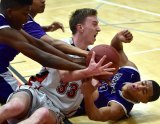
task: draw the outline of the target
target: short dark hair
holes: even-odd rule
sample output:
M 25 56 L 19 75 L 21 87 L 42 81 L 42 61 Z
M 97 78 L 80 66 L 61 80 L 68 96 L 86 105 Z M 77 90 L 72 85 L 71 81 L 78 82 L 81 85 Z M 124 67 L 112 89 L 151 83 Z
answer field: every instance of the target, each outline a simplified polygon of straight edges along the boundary
M 153 96 L 150 97 L 149 102 L 150 102 L 154 101 L 158 99 L 160 95 L 160 88 L 159 84 L 155 81 L 153 80 L 149 80 L 152 82 L 153 90 Z
M 2 11 L 3 11 L 9 8 L 13 8 L 22 7 L 28 5 L 32 5 L 33 0 L 1 0 L 1 2 L 0 6 Z
M 76 26 L 77 24 L 81 24 L 85 21 L 86 17 L 91 16 L 97 16 L 97 10 L 89 8 L 84 8 L 82 9 L 78 9 L 72 13 L 72 16 L 71 14 L 69 22 L 70 28 L 70 29 L 72 32 L 72 34 L 75 34 L 77 30 L 76 31 Z

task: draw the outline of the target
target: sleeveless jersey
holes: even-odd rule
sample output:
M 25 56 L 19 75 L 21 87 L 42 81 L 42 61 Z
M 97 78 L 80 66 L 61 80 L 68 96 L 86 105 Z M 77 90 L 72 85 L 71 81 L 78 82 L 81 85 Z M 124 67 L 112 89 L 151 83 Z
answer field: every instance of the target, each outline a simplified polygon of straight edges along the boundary
M 7 45 L 3 44 L 0 44 L 0 74 L 5 72 L 9 69 L 6 68 L 9 66 L 10 60 L 11 62 L 18 53 L 19 53 L 16 49 L 12 48 Z M 0 13 L 0 30 L 6 28 L 10 28 L 10 26 L 3 14 Z
M 98 108 L 106 106 L 108 104 L 113 101 L 114 102 L 119 103 L 117 104 L 121 105 L 124 110 L 127 118 L 132 108 L 135 103 L 132 101 L 127 99 L 122 95 L 121 90 L 124 85 L 128 82 L 133 83 L 139 81 L 140 81 L 140 76 L 138 70 L 132 67 L 128 66 L 122 66 L 118 71 L 113 77 L 110 85 L 104 82 L 102 82 L 102 87 L 101 85 L 98 89 L 99 93 L 99 97 L 98 98 L 95 102 L 95 103 Z
M 58 70 L 50 68 L 47 68 L 47 71 L 49 71 L 48 75 L 43 79 L 45 80 L 39 81 L 41 80 L 37 79 L 32 82 L 32 86 L 34 87 L 37 85 L 36 81 L 38 81 L 38 86 L 40 81 L 41 83 L 41 85 L 40 90 L 44 92 L 51 101 L 53 102 L 54 106 L 56 106 L 66 117 L 70 117 L 71 116 L 76 112 L 80 105 L 83 99 L 83 95 L 81 92 L 80 88 L 82 83 L 81 80 L 77 81 L 70 82 L 64 83 L 60 80 L 60 78 Z M 72 39 L 73 38 L 71 38 L 63 40 L 68 44 L 73 45 L 74 45 Z M 41 69 L 40 75 L 46 70 Z M 73 57 L 77 57 L 79 56 L 75 56 Z
M 64 83 L 60 80 L 60 76 L 58 70 L 51 68 L 47 68 L 43 70 L 42 68 L 41 72 L 37 75 L 42 75 L 40 76 L 35 77 L 34 76 L 35 80 L 31 79 L 29 83 L 31 83 L 32 87 L 40 90 L 47 95 L 47 97 L 51 100 L 54 105 L 55 106 L 64 114 L 68 117 L 73 115 L 75 113 L 79 106 L 82 101 L 83 97 L 82 93 L 81 95 L 81 90 L 79 90 L 81 85 L 81 81 L 76 81 Z M 45 76 L 44 77 L 42 73 L 44 73 L 46 71 L 50 72 Z
M 68 44 L 73 45 L 71 46 L 75 46 L 72 38 L 71 37 L 66 39 L 60 39 L 63 41 Z M 93 45 L 89 45 L 87 49 L 85 50 L 90 51 L 93 47 Z
M 139 81 L 140 81 L 140 75 L 137 69 L 134 68 L 129 66 L 122 66 L 118 71 L 111 79 L 111 84 L 109 85 L 105 82 L 101 82 L 102 84 L 98 89 L 99 95 L 98 99 L 95 102 L 95 104 L 98 108 L 107 106 L 110 102 L 115 102 L 120 105 L 121 105 L 126 115 L 126 117 L 128 117 L 131 110 L 133 108 L 134 102 L 127 99 L 122 95 L 121 90 L 124 85 L 128 82 L 133 83 Z M 84 115 L 86 114 L 85 109 L 84 100 L 83 100 L 80 106 L 77 111 L 77 113 L 73 116 L 79 116 Z
M 6 103 L 6 101 L 9 95 L 15 90 L 16 90 L 16 89 L 18 85 L 18 81 L 16 80 L 8 69 L 8 67 L 10 63 L 19 52 L 15 49 L 7 45 L 0 43 L 0 103 L 2 104 Z M 0 30 L 7 28 L 11 28 L 7 20 L 4 15 L 0 13 Z

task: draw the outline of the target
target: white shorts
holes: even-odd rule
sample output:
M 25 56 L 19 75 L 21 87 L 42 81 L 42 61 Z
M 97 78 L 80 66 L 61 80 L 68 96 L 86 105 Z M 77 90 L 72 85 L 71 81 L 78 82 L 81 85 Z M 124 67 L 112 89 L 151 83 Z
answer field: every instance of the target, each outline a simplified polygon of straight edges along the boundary
M 9 124 L 16 124 L 16 123 L 21 121 L 27 118 L 33 114 L 36 110 L 42 107 L 44 107 L 54 112 L 56 116 L 58 124 L 60 124 L 64 121 L 63 120 L 65 117 L 63 113 L 61 113 L 59 109 L 55 107 L 53 103 L 42 91 L 35 89 L 32 87 L 28 85 L 23 85 L 19 87 L 15 92 L 10 95 L 7 101 L 9 101 L 14 94 L 18 92 L 23 90 L 25 91 L 27 90 L 31 92 L 32 96 L 31 95 L 32 99 L 32 102 L 30 110 L 28 112 L 27 116 L 24 118 L 20 120 L 16 120 L 14 119 L 8 120 Z
M 0 103 L 5 104 L 7 99 L 9 95 L 15 91 L 18 86 L 18 80 L 16 80 L 15 76 L 14 78 L 11 72 L 9 71 L 5 72 L 0 74 Z

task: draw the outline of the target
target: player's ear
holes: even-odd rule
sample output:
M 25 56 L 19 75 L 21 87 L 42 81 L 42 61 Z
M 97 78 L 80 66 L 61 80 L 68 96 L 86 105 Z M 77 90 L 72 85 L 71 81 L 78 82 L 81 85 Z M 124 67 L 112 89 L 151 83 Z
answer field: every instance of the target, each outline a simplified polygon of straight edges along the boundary
M 83 28 L 82 24 L 77 24 L 77 29 L 79 32 L 83 32 L 84 28 Z
M 7 16 L 7 17 L 11 18 L 12 16 L 12 9 L 9 8 L 5 10 L 5 12 Z

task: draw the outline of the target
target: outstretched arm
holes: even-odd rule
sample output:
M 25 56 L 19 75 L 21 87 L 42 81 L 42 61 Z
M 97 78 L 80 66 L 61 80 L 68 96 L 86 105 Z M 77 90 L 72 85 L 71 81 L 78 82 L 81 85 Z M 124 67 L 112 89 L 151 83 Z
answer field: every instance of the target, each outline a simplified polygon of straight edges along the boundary
M 40 49 L 44 51 L 60 57 L 70 61 L 72 61 L 71 57 L 70 57 L 62 52 L 62 51 L 59 50 L 54 47 L 52 47 L 52 46 L 48 44 L 43 41 L 33 37 L 29 34 L 22 30 L 19 32 L 21 32 L 23 36 L 27 39 L 29 43 Z
M 93 52 L 92 57 L 90 61 L 90 63 L 88 67 L 84 69 L 80 70 L 70 71 L 62 71 L 61 69 L 60 73 L 60 77 L 63 82 L 66 82 L 79 80 L 93 76 L 102 75 L 113 75 L 113 72 L 111 72 L 115 70 L 115 68 L 111 68 L 108 66 L 112 65 L 112 62 L 110 62 L 102 66 L 102 64 L 106 57 L 104 55 L 102 58 L 97 64 L 95 61 L 95 52 Z
M 45 32 L 52 32 L 57 30 L 60 29 L 64 32 L 64 27 L 62 23 L 58 22 L 53 22 L 53 23 L 47 26 L 41 26 Z
M 20 32 L 11 28 L 0 29 L 0 42 L 8 45 L 21 52 L 25 55 L 34 60 L 38 62 L 44 66 L 53 68 L 57 69 L 68 70 L 74 70 L 86 68 L 82 66 L 71 62 L 66 60 L 59 57 L 46 52 L 36 47 L 29 42 L 28 41 Z
M 75 47 L 64 42 L 60 40 L 56 39 L 53 38 L 48 35 L 45 35 L 41 37 L 41 39 L 54 47 L 58 49 L 67 54 L 76 55 L 83 57 L 87 57 L 88 53 L 88 51 L 80 49 L 81 48 Z

